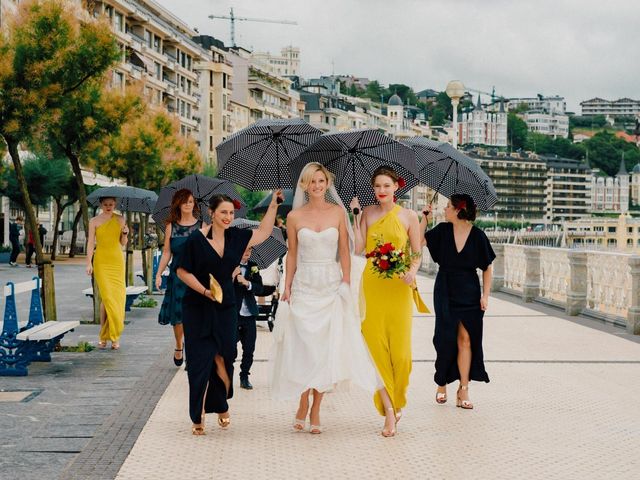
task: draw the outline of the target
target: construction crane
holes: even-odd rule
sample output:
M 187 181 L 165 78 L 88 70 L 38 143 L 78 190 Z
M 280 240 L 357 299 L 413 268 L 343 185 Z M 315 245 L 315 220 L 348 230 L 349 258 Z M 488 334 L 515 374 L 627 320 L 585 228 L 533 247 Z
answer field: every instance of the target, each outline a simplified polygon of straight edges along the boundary
M 467 87 L 465 87 L 465 90 L 488 96 L 491 98 L 491 102 L 494 103 L 498 100 L 506 100 L 505 96 L 500 95 L 496 95 L 495 86 L 492 87 L 492 91 L 491 93 L 484 91 Z
M 237 47 L 235 40 L 235 21 L 247 21 L 267 23 L 272 23 L 292 25 L 297 25 L 297 22 L 285 20 L 275 20 L 254 18 L 240 17 L 235 17 L 233 8 L 230 8 L 230 12 L 229 16 L 209 15 L 208 18 L 213 19 L 221 19 L 230 20 L 230 37 L 232 47 Z

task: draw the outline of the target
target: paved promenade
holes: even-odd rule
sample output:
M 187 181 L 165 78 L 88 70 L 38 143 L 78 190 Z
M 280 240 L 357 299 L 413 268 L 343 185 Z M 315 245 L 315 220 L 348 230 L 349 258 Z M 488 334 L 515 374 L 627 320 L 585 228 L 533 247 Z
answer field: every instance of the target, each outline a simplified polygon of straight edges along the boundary
M 232 424 L 227 432 L 217 428 L 215 415 L 208 415 L 206 437 L 192 437 L 187 409 L 187 381 L 185 371 L 171 366 L 171 330 L 156 324 L 157 309 L 133 309 L 120 352 L 56 353 L 51 364 L 31 365 L 29 378 L 0 377 L 0 389 L 40 389 L 28 402 L 0 402 L 0 479 L 60 478 L 176 479 L 275 478 L 393 478 L 482 479 L 486 478 L 637 479 L 640 467 L 637 449 L 640 444 L 640 339 L 594 320 L 564 316 L 560 311 L 536 304 L 523 304 L 513 297 L 501 294 L 493 297 L 485 321 L 485 358 L 491 384 L 471 383 L 470 395 L 477 408 L 471 412 L 454 408 L 455 386 L 449 386 L 450 401 L 442 407 L 434 403 L 432 331 L 434 319 L 432 315 L 414 317 L 413 367 L 407 405 L 396 438 L 385 439 L 379 435 L 383 420 L 375 413 L 369 395 L 355 388 L 326 395 L 323 405 L 323 434 L 293 433 L 290 426 L 297 403 L 273 402 L 266 382 L 271 333 L 260 328 L 252 378 L 254 391 L 237 390 L 231 405 Z M 61 309 L 66 320 L 90 314 L 90 302 L 73 293 L 87 281 L 80 266 L 56 266 L 58 289 L 72 304 Z M 97 326 L 83 324 L 65 344 L 74 344 L 81 338 L 96 342 Z M 421 277 L 420 288 L 431 306 L 433 280 Z M 0 278 L 28 275 L 26 269 L 10 270 L 0 265 Z

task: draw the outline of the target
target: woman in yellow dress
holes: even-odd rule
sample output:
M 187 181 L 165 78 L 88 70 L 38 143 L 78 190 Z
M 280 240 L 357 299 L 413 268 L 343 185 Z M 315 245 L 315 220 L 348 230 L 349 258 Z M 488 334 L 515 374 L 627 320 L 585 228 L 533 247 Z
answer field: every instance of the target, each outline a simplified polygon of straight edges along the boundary
M 379 413 L 386 417 L 382 435 L 388 438 L 396 434 L 396 425 L 402 414 L 401 410 L 406 404 L 406 392 L 412 365 L 411 348 L 411 334 L 413 307 L 412 288 L 420 263 L 419 255 L 414 255 L 410 269 L 400 278 L 381 278 L 372 267 L 372 260 L 368 259 L 363 275 L 362 284 L 366 305 L 365 318 L 362 324 L 362 332 L 384 384 L 374 395 L 374 403 Z M 385 243 L 390 242 L 398 249 L 404 249 L 408 244 L 412 253 L 421 251 L 421 239 L 418 217 L 414 212 L 395 204 L 394 194 L 398 190 L 400 178 L 392 168 L 384 166 L 375 170 L 372 177 L 372 185 L 379 204 L 365 207 L 360 219 L 354 217 L 355 253 L 370 252 L 375 248 L 378 239 Z M 351 204 L 352 211 L 361 206 L 355 197 Z
M 101 197 L 100 202 L 102 212 L 90 220 L 87 250 L 87 260 L 86 271 L 88 275 L 94 274 L 100 295 L 102 300 L 100 318 L 101 327 L 99 337 L 98 347 L 102 349 L 106 348 L 107 341 L 111 341 L 111 349 L 116 350 L 120 348 L 119 340 L 124 327 L 126 293 L 125 278 L 125 267 L 122 247 L 127 244 L 128 229 L 123 217 L 114 213 L 116 199 L 112 197 Z

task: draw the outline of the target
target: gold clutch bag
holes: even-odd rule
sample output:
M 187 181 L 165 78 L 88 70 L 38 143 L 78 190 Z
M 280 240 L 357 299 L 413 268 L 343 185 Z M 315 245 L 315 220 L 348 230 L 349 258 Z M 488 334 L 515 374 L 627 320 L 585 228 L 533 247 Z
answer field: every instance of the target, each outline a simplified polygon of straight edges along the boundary
M 219 303 L 222 303 L 223 298 L 223 294 L 222 289 L 218 281 L 214 278 L 212 274 L 209 274 L 210 280 L 210 291 L 215 301 Z

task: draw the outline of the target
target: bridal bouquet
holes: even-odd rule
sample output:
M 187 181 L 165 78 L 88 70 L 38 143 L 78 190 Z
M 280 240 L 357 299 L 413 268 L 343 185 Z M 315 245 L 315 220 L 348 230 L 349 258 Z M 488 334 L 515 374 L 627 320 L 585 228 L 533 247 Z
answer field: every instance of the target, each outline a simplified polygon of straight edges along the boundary
M 394 276 L 401 275 L 409 270 L 413 259 L 418 255 L 409 253 L 408 245 L 403 249 L 399 249 L 390 242 L 385 242 L 380 238 L 376 238 L 376 247 L 370 252 L 366 253 L 366 258 L 372 258 L 372 267 L 374 271 L 384 278 L 393 278 Z

